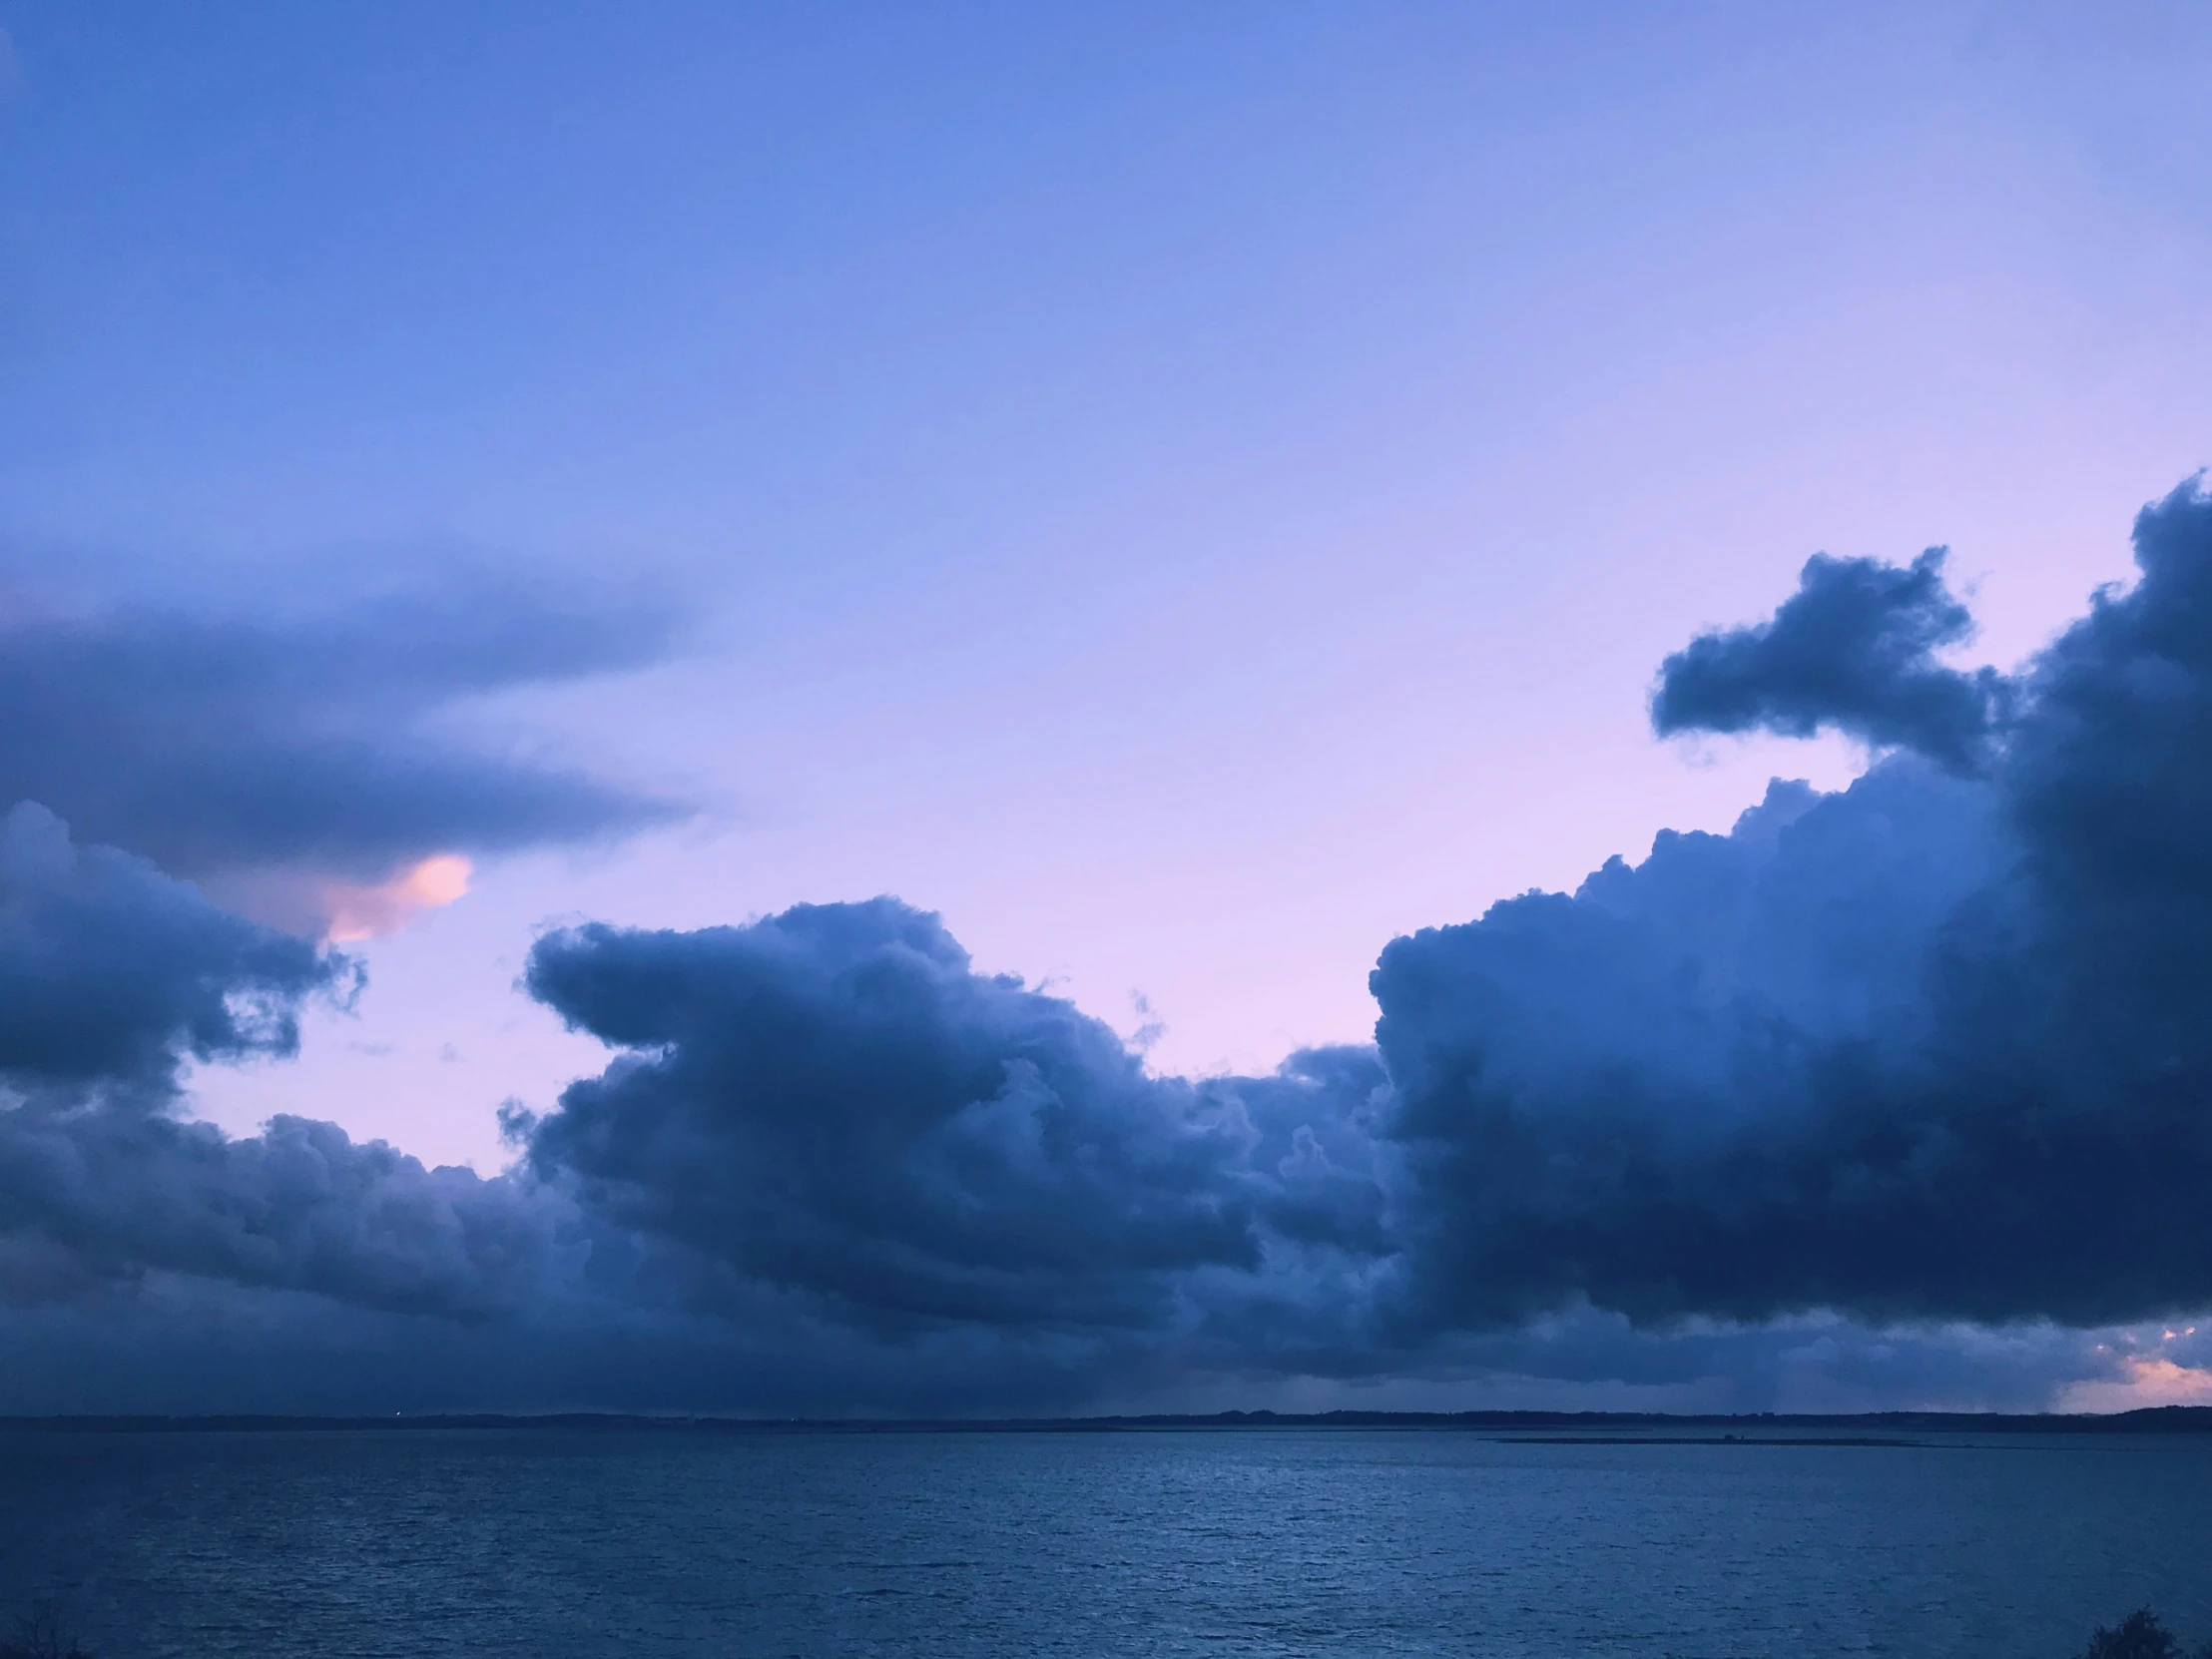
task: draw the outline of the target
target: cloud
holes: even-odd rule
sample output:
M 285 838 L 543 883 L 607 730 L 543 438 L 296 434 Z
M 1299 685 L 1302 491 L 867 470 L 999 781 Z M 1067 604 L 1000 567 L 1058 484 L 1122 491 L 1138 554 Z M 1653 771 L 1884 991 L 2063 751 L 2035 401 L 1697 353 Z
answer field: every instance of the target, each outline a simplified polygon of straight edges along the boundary
M 2212 1405 L 2212 1370 L 2185 1367 L 2166 1359 L 2129 1359 L 2123 1362 L 2123 1377 L 2117 1381 L 2085 1380 L 2066 1387 L 2062 1396 L 2064 1410 L 2110 1412 L 2165 1405 Z
M 20 1406 L 70 1386 L 54 1355 L 93 1368 L 160 1351 L 176 1366 L 109 1384 L 115 1409 L 183 1399 L 288 1408 L 581 1404 L 775 1410 L 1076 1409 L 1088 1404 L 1638 1404 L 1721 1409 L 2050 1404 L 2194 1396 L 2212 1370 L 2212 1325 L 2139 1323 L 2212 1301 L 2212 502 L 2190 485 L 2143 511 L 2134 533 L 2140 571 L 2015 674 L 1958 673 L 1933 661 L 1970 627 L 1929 555 L 1902 569 L 1818 560 L 1771 624 L 1697 642 L 1664 671 L 1658 723 L 1845 728 L 1890 752 L 1841 793 L 1778 780 L 1726 834 L 1661 832 L 1641 863 L 1614 857 L 1570 893 L 1529 893 L 1387 944 L 1373 973 L 1377 1045 L 1303 1051 L 1270 1076 L 1157 1077 L 1109 1027 L 1014 977 L 979 973 L 937 917 L 890 898 L 798 907 L 740 926 L 654 931 L 587 923 L 538 940 L 525 990 L 615 1053 L 541 1115 L 510 1109 L 521 1161 L 500 1177 L 436 1169 L 298 1115 L 237 1140 L 171 1115 L 178 1066 L 287 1052 L 300 999 L 343 992 L 343 959 L 237 918 L 130 853 L 76 845 L 42 809 L 18 809 L 0 845 L 0 1389 Z M 452 867 L 401 860 L 391 902 L 450 890 Z M 411 704 L 374 671 L 359 698 Z
M 559 1196 L 524 1178 L 481 1179 L 465 1168 L 429 1168 L 379 1142 L 355 1144 L 336 1125 L 279 1115 L 258 1136 L 232 1140 L 210 1126 L 103 1105 L 64 1110 L 33 1102 L 0 1113 L 0 1240 L 15 1246 L 14 1301 L 37 1301 L 114 1280 L 167 1272 L 240 1286 L 308 1292 L 363 1308 L 467 1318 L 509 1313 L 581 1292 L 569 1281 L 588 1255 L 588 1231 Z
M 15 614 L 0 620 L 0 799 L 42 801 L 90 838 L 145 854 L 173 873 L 236 884 L 244 894 L 310 909 L 329 882 L 375 887 L 436 856 L 473 857 L 535 844 L 596 838 L 681 817 L 682 806 L 502 747 L 453 736 L 452 718 L 472 700 L 520 687 L 639 667 L 666 652 L 671 620 L 652 606 L 565 602 L 525 589 L 384 599 L 321 617 L 276 623 L 124 609 L 95 615 Z
M 1781 785 L 1727 836 L 1662 834 L 1645 864 L 1608 863 L 1572 895 L 1532 894 L 1389 945 L 1372 978 L 1411 1176 L 1404 1321 L 1442 1329 L 1511 1322 L 1577 1297 L 1654 1322 L 1696 1314 L 1748 1320 L 1819 1307 L 1875 1318 L 2125 1320 L 2212 1301 L 2212 502 L 2185 486 L 2137 520 L 2138 584 L 2112 593 L 1986 701 L 2010 705 L 2002 731 L 1978 731 L 1942 699 L 1916 701 L 1928 675 L 1920 648 L 1842 655 L 1884 664 L 1833 701 L 1897 715 L 1886 731 L 1953 763 L 1966 736 L 1987 740 L 1977 777 L 1900 754 L 1836 797 Z M 1827 604 L 1843 568 L 1830 564 L 1768 628 L 1726 638 L 1711 660 L 1752 663 L 1774 683 L 1793 684 L 1791 607 Z M 1908 572 L 1852 571 L 1848 586 L 1909 617 L 1941 612 L 1926 558 Z M 1881 627 L 1854 637 L 1927 641 L 1958 631 L 1948 618 L 1937 629 Z M 1837 655 L 1818 629 L 1804 650 L 1817 666 Z
M 575 1082 L 528 1138 L 532 1166 L 572 1180 L 600 1215 L 675 1240 L 742 1277 L 819 1298 L 838 1316 L 875 1322 L 968 1321 L 1008 1327 L 1161 1327 L 1178 1317 L 1182 1282 L 1205 1270 L 1257 1277 L 1275 1253 L 1380 1249 L 1379 1192 L 1348 1123 L 1382 1078 L 1365 1054 L 1303 1056 L 1276 1079 L 1154 1079 L 1109 1027 L 1013 978 L 977 974 L 936 917 L 879 898 L 866 903 L 798 907 L 750 926 L 679 933 L 579 927 L 540 939 L 529 960 L 527 988 L 571 1024 L 627 1051 L 599 1077 Z
M 1873 561 L 1816 555 L 1803 567 L 1799 591 L 1764 624 L 1701 635 L 1664 663 L 1652 707 L 1653 724 L 1661 736 L 1696 730 L 1738 734 L 1760 729 L 1798 738 L 1829 726 L 1878 747 L 1908 746 L 1953 770 L 1968 770 L 1979 755 L 2001 703 L 2002 682 L 1989 670 L 1974 676 L 1942 667 L 1934 653 L 1970 637 L 1971 615 L 1949 592 L 1942 575 L 1945 550 L 1932 547 L 1903 570 Z
M 319 1295 L 151 1271 L 0 1311 L 0 1409 L 11 1411 L 317 1411 L 622 1409 L 811 1415 L 1003 1413 L 1119 1410 L 1575 1408 L 1684 1410 L 2046 1409 L 2079 1384 L 2128 1383 L 2127 1333 L 1957 1326 L 1880 1332 L 1837 1318 L 1809 1317 L 1752 1329 L 1707 1327 L 1655 1334 L 1588 1311 L 1433 1347 L 1360 1375 L 1299 1375 L 1266 1362 L 1120 1332 L 1048 1337 L 964 1324 L 886 1338 L 764 1303 L 739 1318 L 574 1294 L 470 1317 L 363 1307 Z M 0 1288 L 10 1260 L 0 1245 Z
M 478 1314 L 543 1288 L 557 1257 L 556 1236 L 574 1213 L 528 1180 L 479 1181 L 469 1170 L 431 1170 L 381 1144 L 356 1145 L 334 1125 L 280 1116 L 260 1136 L 240 1141 L 169 1116 L 182 1064 L 290 1054 L 297 1044 L 297 1009 L 308 996 L 346 994 L 354 976 L 346 959 L 233 915 L 140 857 L 105 846 L 77 846 L 59 819 L 28 803 L 0 819 L 0 1297 L 34 1303 L 156 1270 L 192 1274 L 241 1286 L 307 1289 L 368 1307 Z
M 290 1054 L 297 1045 L 297 1005 L 311 993 L 342 994 L 351 981 L 348 962 L 215 907 L 193 887 L 165 875 L 144 859 L 106 846 L 77 847 L 64 825 L 43 807 L 25 802 L 0 819 L 0 1081 L 23 1092 L 107 1090 L 145 1096 L 171 1092 L 181 1063 Z
M 340 944 L 393 932 L 419 911 L 452 904 L 467 893 L 474 870 L 468 858 L 449 853 L 430 856 L 379 883 L 326 882 L 315 895 L 317 912 L 327 916 L 326 937 Z

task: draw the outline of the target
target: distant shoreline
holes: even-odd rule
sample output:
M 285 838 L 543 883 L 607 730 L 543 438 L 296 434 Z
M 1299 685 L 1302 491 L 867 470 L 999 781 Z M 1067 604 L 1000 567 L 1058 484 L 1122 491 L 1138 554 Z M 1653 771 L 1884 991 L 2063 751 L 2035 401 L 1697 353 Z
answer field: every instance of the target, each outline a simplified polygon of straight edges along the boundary
M 1501 1433 L 1534 1441 L 1630 1444 L 1789 1444 L 1811 1439 L 1828 1444 L 1909 1445 L 1902 1432 L 1973 1430 L 2005 1433 L 2212 1434 L 2212 1406 L 2160 1406 L 2106 1414 L 1904 1411 L 1837 1414 L 1755 1413 L 1739 1414 L 1477 1410 L 1461 1412 L 1334 1410 L 1315 1414 L 1261 1411 L 979 1418 L 747 1417 L 712 1415 L 578 1412 L 355 1415 L 220 1414 L 91 1414 L 0 1417 L 0 1431 L 116 1433 L 149 1432 L 539 1430 L 720 1433 L 976 1433 L 1238 1431 L 1281 1429 L 1415 1430 Z M 1839 1439 L 1833 1430 L 1861 1430 L 1856 1438 Z

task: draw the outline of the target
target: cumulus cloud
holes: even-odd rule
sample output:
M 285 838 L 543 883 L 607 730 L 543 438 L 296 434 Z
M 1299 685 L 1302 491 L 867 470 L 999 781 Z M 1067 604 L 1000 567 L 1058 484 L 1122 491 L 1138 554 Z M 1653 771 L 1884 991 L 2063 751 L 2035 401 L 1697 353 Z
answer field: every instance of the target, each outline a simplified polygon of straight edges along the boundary
M 1781 785 L 1727 836 L 1663 834 L 1644 865 L 1608 864 L 1572 895 L 1531 895 L 1499 904 L 1477 922 L 1393 941 L 1374 973 L 1381 1047 L 1402 1106 L 1394 1131 L 1411 1154 L 1406 1319 L 1445 1327 L 1512 1321 L 1579 1296 L 1649 1321 L 1700 1313 L 1749 1320 L 1816 1306 L 1882 1317 L 2119 1321 L 2212 1299 L 2212 502 L 2187 486 L 2140 516 L 2137 585 L 2099 596 L 2088 616 L 1983 702 L 2012 705 L 1998 734 L 1953 715 L 1915 715 L 1878 728 L 1865 712 L 1959 709 L 1984 676 L 1946 681 L 1959 698 L 1926 702 L 1925 645 L 1957 625 L 1900 630 L 1913 649 L 1846 653 L 1864 672 L 1828 704 L 1931 756 L 1896 755 L 1836 797 Z M 1784 624 L 1833 591 L 1830 565 L 1768 626 L 1738 635 L 1714 659 L 1750 662 L 1768 687 L 1825 684 L 1837 635 Z M 1939 609 L 1926 559 L 1907 572 L 1857 572 L 1850 585 L 1913 617 Z M 1978 777 L 1955 776 L 1964 740 L 1987 736 Z M 1661 703 L 1661 720 L 1691 721 L 1695 702 Z M 1728 728 L 1740 706 L 1720 702 L 1711 723 Z
M 0 1071 L 18 1100 L 0 1124 L 0 1378 L 30 1401 L 54 1353 L 94 1366 L 147 1342 L 190 1356 L 206 1404 L 238 1399 L 242 1376 L 190 1333 L 220 1325 L 232 1353 L 293 1353 L 312 1395 L 269 1405 L 649 1405 L 788 1410 L 1071 1409 L 1088 1403 L 1540 1404 L 1829 1409 L 2193 1398 L 2212 1372 L 2212 1339 L 2169 1313 L 2212 1303 L 2212 501 L 2190 485 L 2144 511 L 2134 533 L 2140 571 L 2015 674 L 1951 670 L 1936 658 L 1971 631 L 1932 554 L 1902 568 L 1818 559 L 1771 622 L 1701 639 L 1666 664 L 1652 715 L 1660 730 L 1841 727 L 1887 753 L 1841 793 L 1778 780 L 1726 834 L 1662 832 L 1642 862 L 1613 858 L 1570 893 L 1530 893 L 1388 943 L 1376 966 L 1377 1045 L 1305 1051 L 1268 1077 L 1162 1078 L 1103 1023 L 1016 978 L 979 973 L 937 917 L 894 900 L 802 906 L 741 926 L 655 931 L 582 924 L 536 942 L 524 989 L 615 1054 L 539 1116 L 513 1109 L 518 1167 L 486 1181 L 293 1116 L 234 1140 L 163 1110 L 182 1062 L 285 1052 L 299 999 L 343 988 L 340 959 L 229 915 L 129 853 L 75 846 L 48 814 L 22 808 L 0 837 Z
M 343 994 L 351 974 L 344 959 L 217 908 L 192 886 L 164 874 L 146 860 L 111 847 L 75 845 L 65 825 L 42 806 L 25 802 L 0 819 L 0 1081 L 29 1092 L 107 1090 L 154 1096 L 171 1091 L 182 1062 L 289 1054 L 297 1047 L 297 1005 L 312 993 Z
M 240 1141 L 170 1116 L 182 1064 L 289 1054 L 296 1046 L 298 1007 L 311 995 L 345 995 L 354 975 L 345 958 L 233 915 L 139 857 L 107 846 L 78 846 L 51 812 L 26 803 L 0 820 L 0 1298 L 31 1303 L 155 1270 L 191 1274 L 244 1286 L 306 1289 L 370 1307 L 476 1314 L 542 1293 L 561 1257 L 555 1239 L 574 1214 L 527 1179 L 480 1181 L 470 1170 L 429 1169 L 379 1143 L 356 1145 L 335 1125 L 279 1116 L 262 1135 Z
M 1971 632 L 1934 554 L 1901 569 L 1821 559 L 1773 622 L 1704 641 L 1666 666 L 1657 725 L 1844 727 L 1896 752 L 1838 795 L 1779 781 L 1727 835 L 1662 833 L 1642 864 L 1615 858 L 1571 894 L 1524 894 L 1467 923 L 1393 941 L 1374 972 L 1379 1050 L 1346 1052 L 1283 1120 L 1321 1180 L 1308 1200 L 1330 1263 L 1294 1258 L 1293 1158 L 1246 1142 L 1273 1079 L 1150 1079 L 1113 1035 L 1017 983 L 979 978 L 933 920 L 889 903 L 796 911 L 750 928 L 677 935 L 582 929 L 542 943 L 529 986 L 568 1019 L 629 1052 L 537 1129 L 532 1157 L 634 1227 L 675 1235 L 739 1272 L 888 1313 L 1012 1326 L 1058 1318 L 1174 1330 L 1186 1359 L 1360 1376 L 1582 1310 L 1653 1332 L 1702 1321 L 1759 1329 L 1778 1319 L 2099 1325 L 2212 1302 L 2212 1034 L 2198 1029 L 2212 980 L 2201 908 L 2211 742 L 2212 503 L 2184 488 L 2138 521 L 2142 581 L 2111 594 L 2017 677 L 1943 669 L 1932 654 Z
M 474 1318 L 521 1311 L 578 1291 L 578 1272 L 589 1252 L 587 1230 L 559 1196 L 520 1176 L 483 1180 L 467 1168 L 429 1168 L 380 1142 L 356 1144 L 334 1124 L 279 1115 L 259 1135 L 235 1140 L 206 1125 L 100 1105 L 65 1110 L 34 1101 L 0 1113 L 0 1246 L 15 1245 L 11 1300 L 34 1303 L 100 1283 L 158 1273 L 189 1275 L 236 1286 L 308 1292 L 362 1308 Z
M 1652 708 L 1655 729 L 1663 736 L 1693 730 L 1738 734 L 1760 729 L 1802 738 L 1829 726 L 1875 746 L 1910 746 L 1952 770 L 1968 770 L 1978 757 L 2002 702 L 2003 681 L 1990 670 L 1971 675 L 1941 666 L 1935 653 L 1969 638 L 1971 613 L 1949 591 L 1943 577 L 1945 549 L 1932 547 L 1903 569 L 1868 560 L 1813 556 L 1801 573 L 1799 590 L 1767 623 L 1701 635 L 1665 661 Z
M 798 907 L 747 927 L 652 933 L 588 926 L 546 936 L 531 952 L 527 988 L 571 1023 L 626 1051 L 602 1076 L 574 1083 L 528 1138 L 534 1168 L 574 1180 L 600 1214 L 680 1242 L 728 1269 L 876 1321 L 961 1320 L 1008 1326 L 1160 1326 L 1176 1317 L 1179 1284 L 1202 1269 L 1256 1276 L 1274 1249 L 1381 1249 L 1380 1200 L 1363 1144 L 1345 1145 L 1352 1111 L 1382 1080 L 1366 1055 L 1303 1056 L 1275 1080 L 1154 1079 L 1109 1027 L 1013 978 L 981 975 L 935 917 L 880 898 L 867 903 Z
M 39 800 L 89 838 L 143 853 L 174 874 L 219 879 L 275 903 L 287 871 L 291 907 L 312 909 L 331 880 L 373 887 L 439 854 L 479 854 L 628 830 L 679 815 L 681 807 L 577 771 L 452 735 L 450 716 L 470 700 L 519 687 L 638 667 L 667 650 L 668 615 L 641 605 L 588 605 L 524 590 L 388 598 L 317 618 L 266 622 L 128 610 L 89 615 L 19 613 L 0 619 L 0 800 Z

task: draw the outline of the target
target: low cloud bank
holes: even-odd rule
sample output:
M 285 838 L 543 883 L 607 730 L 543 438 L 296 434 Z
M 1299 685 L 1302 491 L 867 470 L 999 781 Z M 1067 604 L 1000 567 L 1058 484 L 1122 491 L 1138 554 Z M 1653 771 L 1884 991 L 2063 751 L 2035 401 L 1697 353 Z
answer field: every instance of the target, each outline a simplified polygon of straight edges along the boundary
M 1530 893 L 1386 946 L 1370 981 L 1381 1010 L 1375 1048 L 1307 1051 L 1269 1077 L 1157 1078 L 1109 1028 L 1016 978 L 979 974 L 937 918 L 885 897 L 685 932 L 575 926 L 536 943 L 526 991 L 616 1053 L 540 1115 L 512 1113 L 517 1167 L 486 1181 L 293 1117 L 231 1141 L 162 1109 L 182 1060 L 285 1052 L 300 999 L 343 992 L 343 960 L 232 917 L 139 859 L 70 844 L 51 815 L 19 808 L 0 854 L 0 1070 L 19 1103 L 0 1112 L 0 1288 L 19 1305 L 0 1352 L 33 1329 L 96 1365 L 213 1298 L 268 1351 L 291 1341 L 331 1399 L 372 1374 L 411 1402 L 963 1409 L 1333 1389 L 1427 1404 L 1421 1389 L 1726 1406 L 2047 1402 L 2083 1385 L 2194 1387 L 2207 1339 L 2143 1321 L 2212 1301 L 2212 502 L 2191 485 L 2143 511 L 2134 530 L 2140 572 L 2014 674 L 1950 666 L 1971 625 L 1933 552 L 1904 568 L 1817 558 L 1771 621 L 1703 636 L 1663 664 L 1652 708 L 1659 731 L 1847 731 L 1880 752 L 1860 782 L 1831 796 L 1779 781 L 1727 835 L 1663 832 L 1643 863 L 1612 859 L 1571 894 Z M 341 1360 L 405 1333 L 410 1362 Z

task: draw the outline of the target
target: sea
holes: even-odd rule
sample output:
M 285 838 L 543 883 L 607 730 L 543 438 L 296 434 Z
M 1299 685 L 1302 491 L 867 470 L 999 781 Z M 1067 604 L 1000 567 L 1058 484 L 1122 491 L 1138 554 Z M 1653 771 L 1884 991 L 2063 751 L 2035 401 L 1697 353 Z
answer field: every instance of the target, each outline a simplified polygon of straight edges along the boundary
M 1466 1655 L 1664 1658 L 1849 1654 L 2070 1659 L 2097 1625 L 2149 1604 L 2190 1643 L 2212 1635 L 2212 1435 L 1917 1433 L 1906 1439 L 1532 1434 L 1299 1427 L 1136 1431 L 700 1433 L 513 1427 L 484 1429 L 0 1433 L 0 1596 L 50 1602 L 98 1659 L 743 1656 Z

